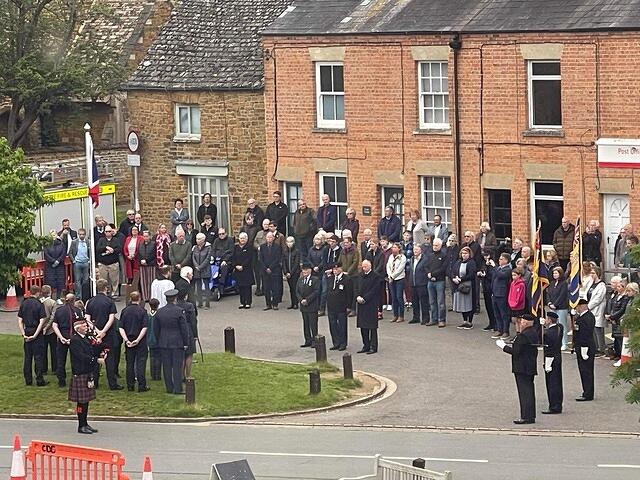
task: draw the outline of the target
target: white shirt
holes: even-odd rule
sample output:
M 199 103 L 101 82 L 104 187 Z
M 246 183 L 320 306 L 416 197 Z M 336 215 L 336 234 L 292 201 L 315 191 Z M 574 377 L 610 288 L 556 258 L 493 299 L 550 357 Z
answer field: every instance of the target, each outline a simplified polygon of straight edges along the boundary
M 174 284 L 171 280 L 165 279 L 155 279 L 151 285 L 151 298 L 156 298 L 159 302 L 159 308 L 164 307 L 167 303 L 164 293 L 175 288 Z

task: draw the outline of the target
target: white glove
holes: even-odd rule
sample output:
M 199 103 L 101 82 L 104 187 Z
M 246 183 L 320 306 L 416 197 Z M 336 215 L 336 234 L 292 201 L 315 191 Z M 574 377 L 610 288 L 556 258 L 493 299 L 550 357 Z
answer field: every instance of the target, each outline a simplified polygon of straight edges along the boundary
M 588 347 L 581 347 L 581 353 L 582 359 L 586 361 L 589 358 L 588 353 Z
M 545 361 L 544 370 L 548 373 L 552 371 L 552 366 L 554 359 L 553 357 L 545 357 Z
M 501 339 L 497 339 L 499 340 L 496 340 L 496 344 L 502 351 L 506 345 L 505 341 Z
M 539 321 L 540 325 L 544 326 L 546 321 L 545 322 L 545 318 L 541 317 L 540 316 Z

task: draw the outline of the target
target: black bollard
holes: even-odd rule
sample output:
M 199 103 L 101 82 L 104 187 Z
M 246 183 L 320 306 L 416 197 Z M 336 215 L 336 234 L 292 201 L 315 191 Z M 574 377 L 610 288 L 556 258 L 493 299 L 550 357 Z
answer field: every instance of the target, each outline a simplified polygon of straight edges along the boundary
M 195 379 L 193 378 L 186 378 L 185 383 L 185 402 L 189 405 L 195 404 L 196 400 Z
M 319 394 L 321 391 L 321 381 L 320 372 L 317 368 L 309 372 L 310 390 L 310 394 L 313 395 Z
M 321 335 L 317 335 L 315 338 L 315 342 L 314 347 L 316 351 L 316 363 L 327 363 L 327 353 L 326 348 L 325 337 Z
M 413 460 L 412 465 L 413 466 L 417 468 L 424 469 L 426 469 L 426 460 L 422 458 L 418 458 Z
M 343 356 L 343 371 L 344 379 L 348 379 L 349 380 L 353 379 L 353 371 L 352 358 L 350 353 L 345 353 Z
M 224 331 L 225 352 L 236 354 L 235 343 L 235 332 L 234 328 L 230 327 L 226 327 Z

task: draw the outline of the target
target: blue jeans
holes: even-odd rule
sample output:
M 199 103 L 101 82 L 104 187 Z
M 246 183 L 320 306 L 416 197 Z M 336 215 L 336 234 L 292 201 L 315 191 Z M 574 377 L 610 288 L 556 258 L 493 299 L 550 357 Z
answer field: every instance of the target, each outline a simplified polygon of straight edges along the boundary
M 393 313 L 394 317 L 404 317 L 404 279 L 400 279 L 389 282 L 389 288 L 391 293 Z
M 562 345 L 566 347 L 568 344 L 568 330 L 570 326 L 568 323 L 568 309 L 559 309 L 554 311 L 558 316 L 558 322 L 562 325 L 564 330 L 563 332 Z
M 510 313 L 507 303 L 507 297 L 497 297 L 493 296 L 493 300 L 494 314 L 496 325 L 495 327 L 497 331 L 504 334 L 509 333 L 510 323 L 511 322 Z
M 430 317 L 432 322 L 446 323 L 446 312 L 445 289 L 445 280 L 440 281 L 429 281 L 427 288 L 429 296 L 430 308 Z
M 89 263 L 73 263 L 73 275 L 75 287 L 75 294 L 78 299 L 81 299 L 82 285 L 89 279 L 89 271 L 90 267 Z

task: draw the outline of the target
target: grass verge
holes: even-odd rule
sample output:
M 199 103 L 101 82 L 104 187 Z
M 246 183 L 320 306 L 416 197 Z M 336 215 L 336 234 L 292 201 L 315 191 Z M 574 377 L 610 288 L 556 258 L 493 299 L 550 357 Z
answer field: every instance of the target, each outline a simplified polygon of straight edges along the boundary
M 101 378 L 101 387 L 97 392 L 97 400 L 91 402 L 90 413 L 94 415 L 176 417 L 194 418 L 198 417 L 260 414 L 300 410 L 327 406 L 348 398 L 353 391 L 361 385 L 359 381 L 346 381 L 336 374 L 337 368 L 327 364 L 319 367 L 322 373 L 322 392 L 314 397 L 308 394 L 309 387 L 308 372 L 318 366 L 306 365 L 281 364 L 245 359 L 226 353 L 205 354 L 204 364 L 197 356 L 199 362 L 193 366 L 193 376 L 196 381 L 196 404 L 188 407 L 184 402 L 184 397 L 166 394 L 163 381 L 149 381 L 150 391 L 143 393 L 120 391 L 110 391 L 102 386 L 107 378 Z M 58 388 L 56 377 L 50 372 L 46 377 L 50 384 L 44 387 L 25 386 L 22 376 L 22 338 L 15 335 L 0 335 L 0 414 L 74 414 L 74 406 L 67 399 L 67 389 Z M 121 382 L 124 386 L 125 362 L 123 357 L 120 363 Z

